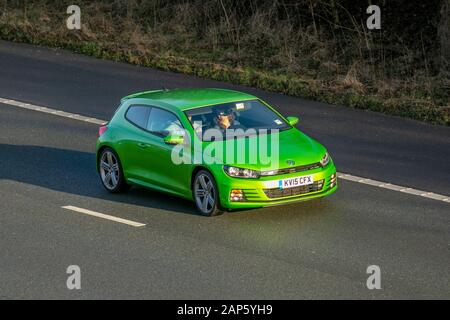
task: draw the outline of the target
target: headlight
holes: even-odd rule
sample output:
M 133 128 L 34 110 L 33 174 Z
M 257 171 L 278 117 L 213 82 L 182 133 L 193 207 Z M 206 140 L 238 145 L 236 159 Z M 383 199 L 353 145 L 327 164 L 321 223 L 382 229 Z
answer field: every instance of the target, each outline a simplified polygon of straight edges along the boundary
M 320 159 L 320 163 L 323 167 L 325 166 L 329 163 L 330 159 L 330 157 L 327 151 L 321 160 Z
M 224 170 L 228 175 L 232 177 L 245 178 L 255 178 L 253 179 L 259 178 L 260 174 L 259 172 L 254 170 L 248 169 L 239 168 L 230 166 L 224 166 Z

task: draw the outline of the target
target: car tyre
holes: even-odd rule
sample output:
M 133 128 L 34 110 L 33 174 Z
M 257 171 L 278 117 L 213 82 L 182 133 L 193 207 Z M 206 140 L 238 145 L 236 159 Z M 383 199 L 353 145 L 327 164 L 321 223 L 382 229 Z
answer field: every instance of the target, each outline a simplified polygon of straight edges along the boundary
M 109 148 L 105 148 L 101 152 L 98 163 L 98 170 L 102 184 L 107 191 L 111 193 L 119 193 L 127 191 L 130 187 L 126 182 L 123 172 L 122 166 L 118 155 L 113 149 Z
M 218 188 L 215 180 L 211 173 L 205 170 L 200 170 L 195 176 L 193 184 L 193 197 L 198 210 L 202 215 L 207 216 L 216 216 L 222 214 L 223 212 L 220 205 L 220 198 Z

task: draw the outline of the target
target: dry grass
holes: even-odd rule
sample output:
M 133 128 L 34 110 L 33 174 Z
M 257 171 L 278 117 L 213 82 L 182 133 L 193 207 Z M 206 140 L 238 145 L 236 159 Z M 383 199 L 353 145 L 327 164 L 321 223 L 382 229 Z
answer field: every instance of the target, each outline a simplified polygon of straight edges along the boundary
M 0 16 L 0 36 L 4 39 L 64 47 L 94 56 L 196 75 L 258 87 L 265 89 L 354 107 L 379 111 L 442 124 L 449 124 L 449 83 L 445 64 L 431 43 L 422 43 L 419 48 L 413 48 L 404 38 L 394 39 L 389 43 L 377 33 L 369 33 L 358 19 L 336 1 L 265 2 L 264 6 L 250 0 L 247 7 L 237 7 L 227 0 L 189 1 L 174 1 L 170 4 L 160 1 L 80 1 L 83 14 L 81 31 L 69 31 L 65 26 L 65 3 L 54 5 L 49 1 L 35 1 L 24 6 L 14 1 L 0 0 L 0 7 L 6 8 Z M 446 37 L 445 28 L 441 28 L 440 37 Z M 297 17 L 304 12 L 310 16 Z

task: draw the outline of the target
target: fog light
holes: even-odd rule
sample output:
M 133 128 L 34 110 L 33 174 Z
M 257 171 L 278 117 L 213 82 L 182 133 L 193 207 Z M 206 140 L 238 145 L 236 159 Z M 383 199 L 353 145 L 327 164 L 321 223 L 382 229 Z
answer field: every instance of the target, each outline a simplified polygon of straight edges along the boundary
M 336 184 L 337 179 L 337 175 L 336 173 L 332 175 L 331 174 L 330 181 L 330 188 L 333 188 Z
M 230 200 L 233 201 L 237 202 L 240 201 L 245 201 L 245 196 L 243 191 L 238 189 L 233 189 L 235 190 L 231 190 L 230 195 Z

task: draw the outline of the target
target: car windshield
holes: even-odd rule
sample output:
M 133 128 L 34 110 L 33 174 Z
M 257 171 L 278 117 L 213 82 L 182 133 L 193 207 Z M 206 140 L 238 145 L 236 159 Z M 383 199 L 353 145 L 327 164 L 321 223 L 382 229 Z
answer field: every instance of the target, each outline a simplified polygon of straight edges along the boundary
M 259 100 L 251 100 L 247 101 L 241 101 L 193 109 L 186 111 L 185 113 L 197 134 L 203 141 L 211 141 L 211 134 L 207 134 L 212 130 L 222 133 L 222 139 L 233 137 L 259 133 L 263 130 L 267 132 L 274 130 L 284 130 L 292 127 L 276 113 Z M 214 140 L 218 139 L 217 134 L 214 134 Z

